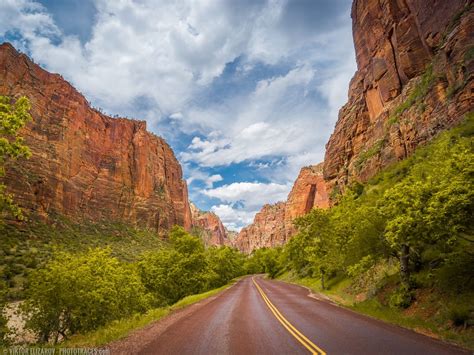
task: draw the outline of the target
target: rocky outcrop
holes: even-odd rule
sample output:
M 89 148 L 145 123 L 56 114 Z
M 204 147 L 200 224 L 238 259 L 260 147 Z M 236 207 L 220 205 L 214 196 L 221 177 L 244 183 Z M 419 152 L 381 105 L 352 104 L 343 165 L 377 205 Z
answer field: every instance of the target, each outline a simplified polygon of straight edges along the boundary
M 201 237 L 206 245 L 215 246 L 230 245 L 230 241 L 227 237 L 227 231 L 222 223 L 220 219 L 216 214 L 212 212 L 202 211 L 198 209 L 195 205 L 191 203 L 191 207 L 192 223 L 193 227 L 197 229 L 196 231 Z
M 236 238 L 233 243 L 237 248 L 244 252 L 249 253 L 255 249 L 266 247 L 272 247 L 285 244 L 288 240 L 296 231 L 293 223 L 295 219 L 307 213 L 314 207 L 323 208 L 329 207 L 329 199 L 327 194 L 326 185 L 323 177 L 322 164 L 302 168 L 299 175 L 296 180 L 286 202 L 280 202 L 273 205 L 265 205 L 256 215 L 252 224 L 247 227 L 243 228 Z
M 382 168 L 411 154 L 417 146 L 429 140 L 442 130 L 449 128 L 462 120 L 463 116 L 473 108 L 474 26 L 473 4 L 471 0 L 435 0 L 431 1 L 415 0 L 355 0 L 352 9 L 353 32 L 358 70 L 350 83 L 348 103 L 341 109 L 335 129 L 327 144 L 324 165 L 324 176 L 330 188 L 337 192 L 355 180 L 366 181 Z
M 181 167 L 167 143 L 161 138 L 146 131 L 146 122 L 119 118 L 112 118 L 91 108 L 86 99 L 59 75 L 49 73 L 18 52 L 9 44 L 1 44 L 0 49 L 0 95 L 15 97 L 25 95 L 31 100 L 33 121 L 21 132 L 33 155 L 31 159 L 8 167 L 6 181 L 9 191 L 14 193 L 16 202 L 28 212 L 33 212 L 46 218 L 54 214 L 66 215 L 74 219 L 87 219 L 98 221 L 103 219 L 121 221 L 155 229 L 160 233 L 166 231 L 175 224 L 191 229 L 191 217 L 186 183 L 183 179 Z

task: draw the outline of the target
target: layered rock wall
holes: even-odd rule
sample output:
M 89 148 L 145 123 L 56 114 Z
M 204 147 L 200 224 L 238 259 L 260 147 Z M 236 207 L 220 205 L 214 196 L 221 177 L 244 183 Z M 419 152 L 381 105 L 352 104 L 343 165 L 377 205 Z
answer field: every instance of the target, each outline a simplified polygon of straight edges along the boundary
M 456 124 L 473 108 L 473 98 L 474 18 L 472 0 L 355 0 L 352 9 L 353 33 L 358 70 L 350 83 L 348 103 L 341 109 L 335 129 L 327 144 L 324 165 L 324 176 L 330 187 L 339 191 L 354 180 L 365 181 L 388 164 L 403 159 L 412 153 L 417 146 L 429 140 L 439 132 Z
M 18 52 L 10 44 L 1 44 L 0 49 L 0 94 L 16 98 L 23 95 L 28 97 L 32 105 L 31 114 L 34 120 L 28 123 L 22 134 L 33 155 L 31 159 L 9 166 L 5 180 L 9 191 L 15 194 L 15 201 L 29 213 L 33 212 L 46 218 L 56 213 L 68 216 L 74 219 L 88 219 L 96 221 L 104 219 L 128 222 L 164 232 L 176 224 L 191 229 L 191 214 L 188 199 L 186 183 L 183 179 L 181 167 L 169 145 L 161 138 L 147 132 L 145 121 L 111 118 L 91 108 L 84 97 L 59 75 L 49 73 Z
M 323 208 L 329 207 L 329 200 L 323 176 L 322 168 L 322 164 L 302 168 L 299 175 L 296 180 L 286 202 L 280 202 L 273 205 L 264 205 L 260 212 L 257 213 L 252 224 L 242 229 L 232 244 L 245 253 L 249 253 L 255 249 L 266 247 L 272 247 L 285 244 L 292 235 L 296 232 L 293 223 L 295 219 L 307 213 L 314 207 Z
M 199 210 L 195 205 L 191 203 L 191 207 L 192 223 L 193 227 L 198 229 L 197 232 L 201 235 L 203 240 L 205 244 L 210 246 L 214 246 L 231 245 L 230 241 L 227 236 L 228 233 L 220 219 L 215 213 L 211 212 L 207 212 Z

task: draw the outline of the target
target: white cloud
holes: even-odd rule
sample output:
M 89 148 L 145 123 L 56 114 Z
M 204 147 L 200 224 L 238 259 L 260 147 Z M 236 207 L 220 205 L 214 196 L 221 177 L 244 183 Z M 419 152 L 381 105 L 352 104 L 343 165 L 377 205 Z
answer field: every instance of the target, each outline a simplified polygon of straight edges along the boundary
M 204 110 L 191 112 L 183 120 L 212 126 L 225 134 L 215 134 L 205 139 L 195 137 L 186 152 L 182 153 L 181 158 L 185 161 L 193 161 L 209 167 L 226 165 L 273 156 L 301 155 L 308 149 L 323 151 L 325 140 L 331 128 L 324 125 L 327 111 L 321 109 L 314 98 L 307 92 L 313 91 L 315 71 L 310 66 L 306 65 L 291 70 L 287 74 L 258 82 L 255 90 L 249 93 L 247 97 L 229 101 L 226 109 L 220 112 L 212 107 L 208 113 Z M 233 120 L 225 120 L 225 116 L 233 116 Z M 324 136 L 323 140 L 318 140 L 317 136 Z
M 286 200 L 288 193 L 291 188 L 291 184 L 262 183 L 258 182 L 236 182 L 211 189 L 204 190 L 202 193 L 209 197 L 216 198 L 224 202 L 231 203 L 241 203 L 250 209 L 259 208 L 266 203 L 274 203 L 280 201 Z
M 190 185 L 195 181 L 202 181 L 206 187 L 207 188 L 213 188 L 214 184 L 214 183 L 219 182 L 223 180 L 223 177 L 219 174 L 215 174 L 211 175 L 201 170 L 196 168 L 194 169 L 187 167 L 188 172 L 189 176 L 186 180 L 188 185 Z
M 243 227 L 251 223 L 255 215 L 262 206 L 266 203 L 274 203 L 285 200 L 291 188 L 291 184 L 262 183 L 254 182 L 238 182 L 203 191 L 203 193 L 209 197 L 216 198 L 224 203 L 212 206 L 211 210 L 219 216 L 225 226 L 229 229 L 238 231 Z
M 233 207 L 231 204 L 219 204 L 221 205 L 216 205 L 211 208 L 211 211 L 218 215 L 221 220 L 227 229 L 235 231 L 239 231 L 245 226 L 251 223 L 257 210 L 246 211 L 246 210 Z

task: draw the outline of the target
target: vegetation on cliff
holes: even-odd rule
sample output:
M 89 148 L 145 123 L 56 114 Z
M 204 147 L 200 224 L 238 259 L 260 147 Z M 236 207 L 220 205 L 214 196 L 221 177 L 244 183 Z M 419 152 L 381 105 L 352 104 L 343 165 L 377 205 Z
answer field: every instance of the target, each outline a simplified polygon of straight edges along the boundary
M 0 96 L 0 178 L 5 177 L 5 162 L 23 157 L 29 157 L 31 154 L 29 148 L 24 144 L 23 139 L 19 134 L 20 129 L 24 127 L 31 118 L 29 113 L 30 107 L 29 101 L 25 96 L 15 100 L 5 96 Z M 13 201 L 13 196 L 6 192 L 6 185 L 0 181 L 0 224 L 5 213 L 10 213 L 18 218 L 22 218 L 22 212 Z

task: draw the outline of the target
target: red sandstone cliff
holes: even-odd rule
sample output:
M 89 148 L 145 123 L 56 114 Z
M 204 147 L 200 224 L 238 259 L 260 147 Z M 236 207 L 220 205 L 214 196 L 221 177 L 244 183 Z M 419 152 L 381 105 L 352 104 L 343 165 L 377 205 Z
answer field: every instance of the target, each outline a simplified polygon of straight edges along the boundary
M 204 243 L 207 245 L 215 246 L 230 245 L 230 241 L 227 236 L 227 231 L 218 216 L 212 212 L 205 212 L 198 209 L 195 205 L 191 203 L 191 207 L 192 223 L 193 227 L 198 229 L 198 233 L 202 236 Z
M 474 30 L 474 17 L 472 0 L 355 0 L 352 9 L 353 33 L 358 70 L 352 79 L 349 90 L 349 101 L 340 111 L 335 130 L 327 144 L 324 165 L 324 176 L 330 186 L 340 190 L 353 180 L 365 181 L 386 165 L 409 156 L 417 146 L 429 140 L 439 132 L 456 124 L 473 108 Z
M 49 73 L 35 64 L 24 55 L 19 53 L 9 44 L 1 44 L 0 49 L 0 94 L 15 97 L 26 95 L 31 100 L 33 121 L 29 123 L 22 133 L 33 154 L 32 158 L 7 168 L 6 183 L 9 190 L 14 193 L 16 202 L 28 212 L 34 212 L 45 217 L 58 213 L 74 218 L 118 220 L 156 229 L 159 233 L 165 231 L 175 224 L 191 229 L 191 216 L 187 193 L 187 185 L 183 179 L 181 167 L 167 143 L 161 138 L 147 132 L 145 121 L 111 118 L 91 108 L 85 98 L 59 75 Z
M 273 205 L 265 205 L 256 216 L 252 224 L 242 229 L 236 238 L 232 243 L 240 250 L 248 253 L 255 249 L 263 247 L 271 247 L 285 244 L 288 240 L 295 232 L 293 224 L 294 219 L 307 213 L 314 207 L 325 208 L 329 207 L 329 200 L 324 179 L 323 180 L 322 164 L 305 167 L 301 169 L 300 173 L 295 182 L 286 202 L 280 202 Z

